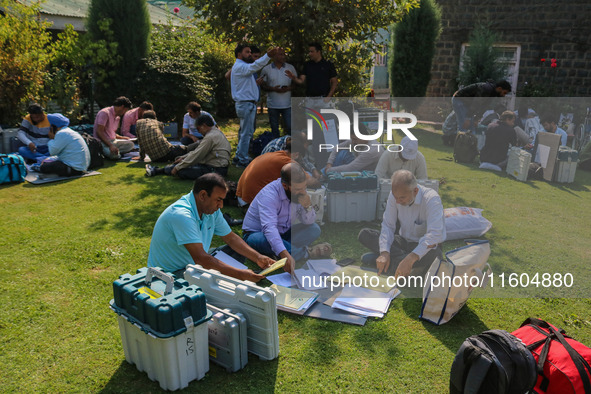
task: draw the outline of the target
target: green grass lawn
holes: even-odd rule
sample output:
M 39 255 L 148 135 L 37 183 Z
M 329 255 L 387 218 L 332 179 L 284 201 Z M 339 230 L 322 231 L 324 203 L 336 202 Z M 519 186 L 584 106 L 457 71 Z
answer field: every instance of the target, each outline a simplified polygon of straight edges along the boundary
M 0 241 L 0 392 L 159 392 L 159 385 L 125 361 L 115 314 L 107 307 L 112 295 L 112 283 L 122 273 L 133 272 L 146 264 L 152 229 L 162 210 L 191 189 L 192 182 L 163 176 L 146 179 L 142 164 L 110 163 L 100 170 L 103 175 L 40 186 L 26 184 L 0 186 L 3 236 Z M 447 392 L 450 367 L 457 349 L 466 337 L 495 327 L 513 332 L 526 317 L 534 316 L 548 320 L 587 345 L 591 345 L 591 301 L 587 292 L 578 294 L 582 298 L 554 298 L 533 289 L 496 289 L 494 298 L 479 298 L 477 289 L 462 311 L 447 324 L 439 327 L 418 319 L 421 300 L 396 298 L 384 319 L 370 319 L 363 328 L 279 312 L 280 356 L 275 361 L 261 361 L 251 354 L 246 368 L 232 375 L 214 364 L 203 380 L 191 383 L 186 391 L 323 392 L 346 391 Z M 496 273 L 572 272 L 579 290 L 589 281 L 591 257 L 591 173 L 579 171 L 573 184 L 555 184 L 538 181 L 518 182 L 505 174 L 480 170 L 474 165 L 455 164 L 451 159 L 451 148 L 443 147 L 438 134 L 418 130 L 420 148 L 427 160 L 430 179 L 446 178 L 440 190 L 445 207 L 466 206 L 481 208 L 494 227 L 484 237 L 492 242 L 490 262 Z M 334 243 L 335 257 L 359 257 L 364 251 L 356 241 L 357 231 L 370 223 L 341 225 L 326 224 L 322 238 Z M 231 136 L 237 135 L 235 121 L 220 125 Z M 462 244 L 458 241 L 444 244 L 447 251 Z M 239 171 L 232 167 L 229 178 L 238 179 Z M 572 293 L 559 289 L 554 294 L 570 297 Z M 234 216 L 240 215 L 237 208 L 224 208 Z

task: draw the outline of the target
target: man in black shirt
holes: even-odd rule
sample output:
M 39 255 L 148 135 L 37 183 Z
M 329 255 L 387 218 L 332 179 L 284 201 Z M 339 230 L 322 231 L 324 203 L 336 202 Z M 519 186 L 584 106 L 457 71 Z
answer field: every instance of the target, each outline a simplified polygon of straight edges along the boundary
M 480 162 L 483 163 L 485 162 L 497 165 L 502 168 L 506 167 L 508 158 L 507 153 L 510 145 L 517 146 L 517 137 L 514 129 L 515 119 L 516 117 L 514 112 L 510 111 L 506 111 L 501 114 L 500 119 L 491 123 L 488 127 L 486 133 L 486 142 L 480 153 Z
M 483 110 L 482 106 L 489 107 L 493 106 L 488 101 L 482 99 L 478 100 L 477 98 L 488 98 L 503 97 L 511 91 L 511 86 L 506 80 L 495 82 L 482 82 L 469 85 L 455 92 L 452 98 L 452 106 L 456 115 L 458 128 L 461 131 L 471 130 L 475 125 L 473 117 L 482 115 Z M 498 103 L 492 103 L 493 105 Z
M 336 90 L 338 83 L 336 70 L 333 63 L 324 59 L 322 55 L 322 46 L 318 43 L 310 43 L 308 53 L 310 60 L 305 63 L 303 71 L 298 78 L 288 70 L 286 74 L 289 78 L 300 84 L 306 83 L 306 97 L 324 97 L 325 101 L 333 96 Z

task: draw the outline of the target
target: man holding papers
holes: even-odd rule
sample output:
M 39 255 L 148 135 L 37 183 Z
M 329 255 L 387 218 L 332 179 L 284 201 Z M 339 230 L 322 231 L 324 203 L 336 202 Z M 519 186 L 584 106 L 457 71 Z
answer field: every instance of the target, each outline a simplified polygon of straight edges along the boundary
M 424 276 L 437 255 L 441 256 L 440 244 L 445 240 L 446 235 L 442 202 L 437 192 L 417 184 L 415 176 L 407 170 L 399 170 L 392 175 L 392 191 L 389 196 L 383 217 L 381 232 L 370 229 L 362 229 L 359 235 L 359 241 L 373 252 L 362 256 L 363 264 L 370 264 L 374 262 L 379 274 L 385 273 L 389 275 L 402 276 Z M 394 235 L 397 228 L 397 219 L 400 224 L 399 235 Z
M 273 264 L 274 260 L 255 251 L 230 229 L 220 210 L 227 192 L 227 187 L 224 180 L 219 174 L 210 173 L 202 176 L 196 180 L 192 191 L 168 207 L 157 220 L 152 237 L 148 259 L 148 267 L 160 267 L 169 272 L 184 270 L 188 264 L 198 264 L 208 269 L 214 269 L 224 274 L 240 279 L 256 282 L 263 279 L 263 275 L 255 274 L 252 270 L 235 268 L 208 254 L 212 239 L 214 234 L 220 236 L 225 243 L 236 252 L 255 262 L 260 268 L 265 268 Z
M 309 248 L 308 246 L 320 236 L 321 231 L 319 226 L 315 223 L 316 214 L 306 190 L 306 174 L 298 163 L 288 163 L 281 168 L 281 178 L 268 184 L 256 195 L 249 208 L 243 222 L 243 236 L 248 245 L 266 255 L 274 255 L 287 259 L 284 269 L 288 272 L 293 272 L 295 261 L 309 257 L 314 258 L 328 257 L 333 251 L 329 244 L 320 244 Z M 302 222 L 292 227 L 292 210 Z

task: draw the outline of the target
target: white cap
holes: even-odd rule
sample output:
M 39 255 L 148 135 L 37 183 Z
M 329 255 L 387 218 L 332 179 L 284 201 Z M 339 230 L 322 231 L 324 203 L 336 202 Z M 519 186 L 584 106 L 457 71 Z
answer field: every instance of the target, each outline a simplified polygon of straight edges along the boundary
M 403 158 L 407 160 L 412 160 L 416 157 L 418 150 L 418 141 L 416 140 L 412 140 L 408 137 L 406 136 L 401 140 L 400 144 L 402 147 L 402 151 L 400 152 Z

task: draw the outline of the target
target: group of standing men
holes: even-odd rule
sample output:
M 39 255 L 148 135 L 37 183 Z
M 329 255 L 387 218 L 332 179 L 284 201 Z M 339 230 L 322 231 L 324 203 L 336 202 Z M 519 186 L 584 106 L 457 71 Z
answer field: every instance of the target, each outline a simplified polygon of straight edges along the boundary
M 232 162 L 237 166 L 244 168 L 251 162 L 248 153 L 250 142 L 255 130 L 255 121 L 258 102 L 260 98 L 259 83 L 268 94 L 267 103 L 269 110 L 269 119 L 272 131 L 275 136 L 279 137 L 279 120 L 282 116 L 289 134 L 291 121 L 291 92 L 294 88 L 292 81 L 298 84 L 306 84 L 306 96 L 311 97 L 323 97 L 329 100 L 335 92 L 338 84 L 336 71 L 334 65 L 322 57 L 322 46 L 317 43 L 309 43 L 309 53 L 310 60 L 305 63 L 302 74 L 298 76 L 294 67 L 286 61 L 286 55 L 284 49 L 277 47 L 270 47 L 262 57 L 255 60 L 252 54 L 250 46 L 241 44 L 236 47 L 235 52 L 236 60 L 231 71 L 231 85 L 232 97 L 235 102 L 236 113 L 240 120 L 239 139 L 236 155 Z M 272 63 L 268 64 L 271 59 Z

